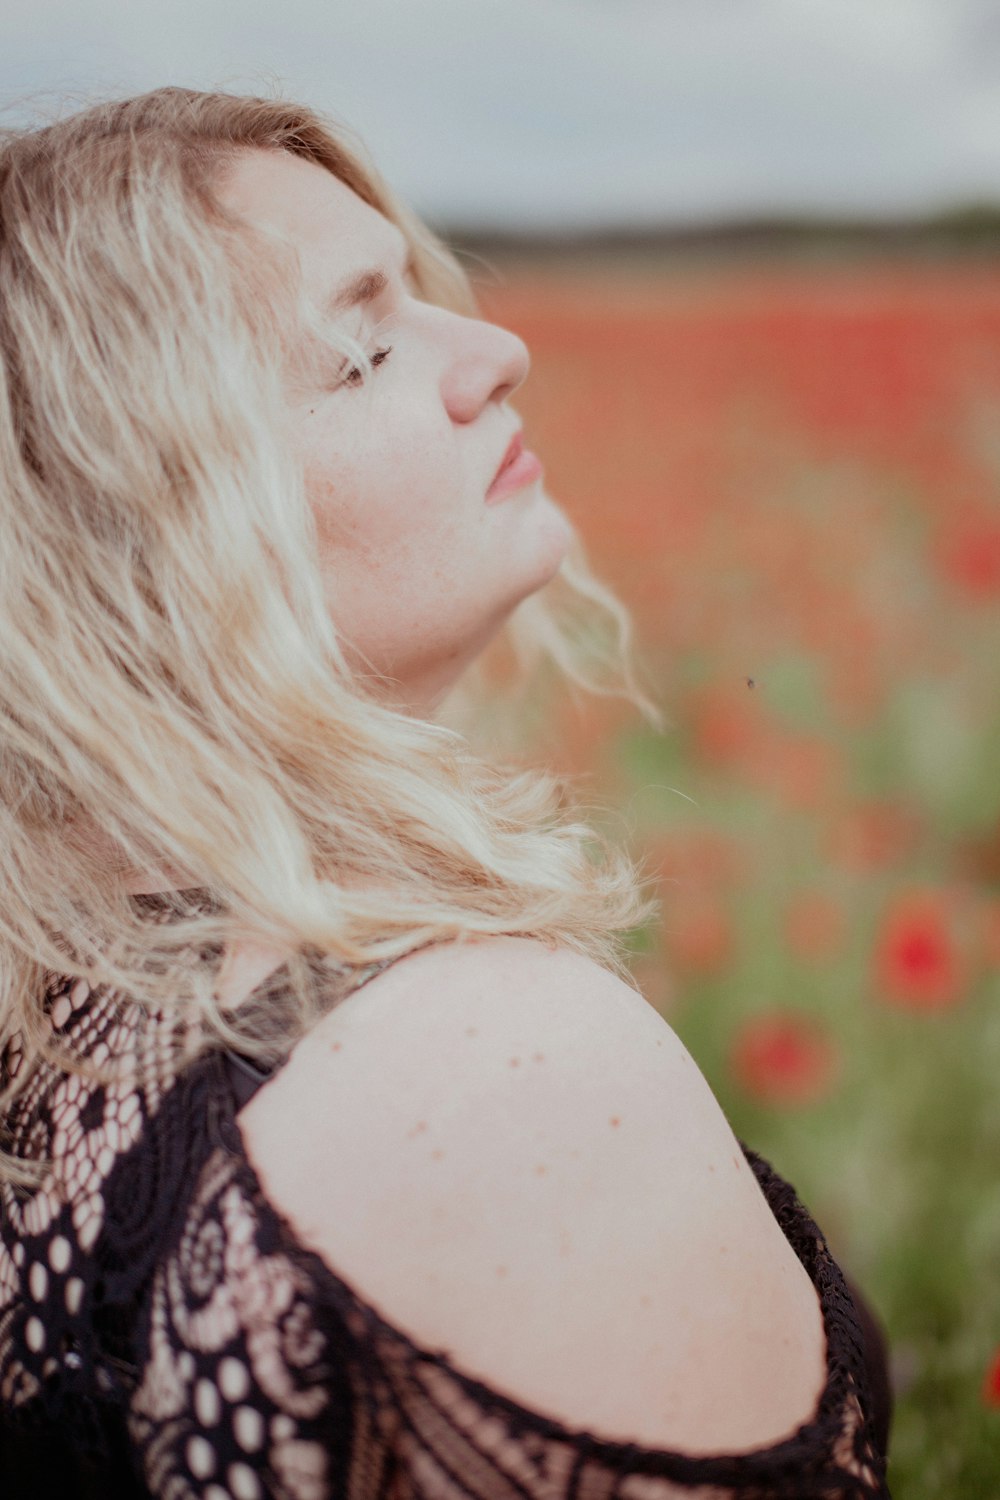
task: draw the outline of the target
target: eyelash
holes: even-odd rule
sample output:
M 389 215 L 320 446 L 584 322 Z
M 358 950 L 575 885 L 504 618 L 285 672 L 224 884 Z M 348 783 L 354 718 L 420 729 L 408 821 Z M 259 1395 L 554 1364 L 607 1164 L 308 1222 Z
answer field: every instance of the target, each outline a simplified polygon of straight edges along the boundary
M 351 366 L 341 380 L 342 385 L 356 386 L 362 383 L 364 377 L 361 368 L 357 366 Z M 392 346 L 387 346 L 380 349 L 375 350 L 370 357 L 370 363 L 372 367 L 377 369 L 388 357 L 392 351 Z

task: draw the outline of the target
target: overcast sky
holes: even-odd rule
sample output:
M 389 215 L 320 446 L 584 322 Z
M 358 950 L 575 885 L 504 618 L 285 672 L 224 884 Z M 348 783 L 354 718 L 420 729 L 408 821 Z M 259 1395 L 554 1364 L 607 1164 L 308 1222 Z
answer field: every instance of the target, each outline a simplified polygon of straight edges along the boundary
M 328 111 L 360 133 L 395 188 L 435 222 L 510 227 L 696 221 L 770 212 L 813 210 L 894 215 L 1000 198 L 1000 0 L 266 0 L 43 0 L 35 6 L 0 0 L 0 101 L 7 124 L 30 118 L 35 96 L 46 111 L 64 94 L 108 96 L 171 83 L 260 93 L 275 89 Z

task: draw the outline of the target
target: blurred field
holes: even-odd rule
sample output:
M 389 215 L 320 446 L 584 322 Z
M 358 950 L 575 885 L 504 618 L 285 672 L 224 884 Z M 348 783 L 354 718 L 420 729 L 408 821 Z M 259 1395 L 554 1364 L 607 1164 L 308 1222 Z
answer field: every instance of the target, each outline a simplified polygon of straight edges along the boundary
M 617 707 L 562 708 L 551 760 L 579 771 L 584 795 L 620 809 L 626 836 L 659 880 L 664 919 L 638 945 L 636 973 L 703 1067 L 737 1132 L 794 1182 L 845 1267 L 865 1288 L 890 1330 L 898 1398 L 889 1479 L 900 1500 L 987 1500 L 1000 1494 L 1000 259 L 911 259 L 688 264 L 615 272 L 615 266 L 513 266 L 479 289 L 486 314 L 523 334 L 535 361 L 519 404 L 553 492 L 575 516 L 598 569 L 635 608 L 647 673 L 671 724 L 660 736 Z

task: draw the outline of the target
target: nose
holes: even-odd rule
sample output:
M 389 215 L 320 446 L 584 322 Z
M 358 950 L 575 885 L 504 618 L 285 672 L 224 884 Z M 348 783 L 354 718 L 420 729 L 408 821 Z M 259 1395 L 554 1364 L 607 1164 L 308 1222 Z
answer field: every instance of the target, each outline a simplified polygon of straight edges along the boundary
M 441 381 L 442 398 L 451 419 L 458 424 L 472 422 L 491 401 L 499 404 L 514 392 L 526 378 L 530 367 L 530 356 L 525 343 L 515 334 L 497 325 L 478 319 L 452 314 L 455 321 L 450 331 L 451 339 L 450 356 Z

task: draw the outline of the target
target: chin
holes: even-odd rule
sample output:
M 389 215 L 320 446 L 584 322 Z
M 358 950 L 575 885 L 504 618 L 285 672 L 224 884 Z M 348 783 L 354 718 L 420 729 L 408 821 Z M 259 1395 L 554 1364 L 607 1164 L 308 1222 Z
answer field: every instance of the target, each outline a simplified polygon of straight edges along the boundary
M 576 537 L 575 531 L 565 512 L 543 491 L 539 498 L 540 502 L 536 536 L 538 570 L 539 576 L 534 588 L 541 588 L 556 575 Z

